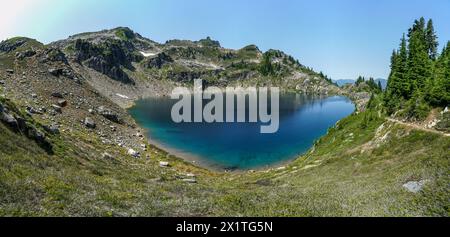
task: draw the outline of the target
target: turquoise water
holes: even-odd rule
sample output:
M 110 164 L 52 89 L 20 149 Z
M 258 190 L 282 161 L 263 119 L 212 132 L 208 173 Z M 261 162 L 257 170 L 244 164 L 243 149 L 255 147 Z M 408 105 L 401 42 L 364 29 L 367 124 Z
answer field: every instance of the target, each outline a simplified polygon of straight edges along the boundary
M 344 97 L 336 96 L 324 98 L 311 97 L 295 94 L 281 94 L 280 99 L 280 123 L 279 132 L 272 134 L 260 134 L 261 123 L 173 123 L 171 117 L 171 108 L 176 101 L 169 98 L 153 98 L 137 101 L 136 105 L 128 111 L 139 125 L 146 129 L 150 140 L 182 157 L 195 160 L 201 164 L 212 168 L 232 170 L 243 170 L 263 168 L 279 164 L 293 159 L 309 150 L 317 139 L 326 134 L 327 130 L 341 119 L 351 114 L 355 108 L 351 101 Z

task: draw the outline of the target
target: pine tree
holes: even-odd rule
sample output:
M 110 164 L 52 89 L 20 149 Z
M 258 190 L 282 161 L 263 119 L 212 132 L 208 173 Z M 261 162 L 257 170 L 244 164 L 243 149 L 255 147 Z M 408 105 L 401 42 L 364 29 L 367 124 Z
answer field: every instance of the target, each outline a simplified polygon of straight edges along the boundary
M 396 108 L 396 106 L 398 106 L 399 85 L 399 81 L 397 77 L 398 65 L 398 56 L 397 51 L 394 50 L 391 57 L 391 72 L 388 79 L 388 83 L 384 98 L 384 103 L 386 107 L 389 114 L 393 113 Z
M 437 49 L 439 44 L 438 43 L 436 33 L 434 30 L 434 28 L 432 19 L 430 19 L 427 24 L 426 33 L 427 50 L 429 55 L 430 59 L 435 60 L 437 57 Z
M 356 81 L 355 84 L 357 86 L 358 86 L 365 81 L 365 78 L 361 76 L 359 76 Z
M 446 48 L 445 46 L 443 50 L 441 56 L 437 60 L 435 66 L 433 79 L 428 82 L 426 90 L 425 98 L 431 105 L 436 106 L 440 106 L 444 107 L 450 105 L 450 52 L 449 48 L 450 46 L 450 42 L 448 42 Z
M 413 90 L 412 93 L 416 90 L 422 91 L 427 81 L 431 77 L 432 73 L 432 62 L 429 58 L 427 50 L 427 45 L 426 41 L 424 28 L 422 28 L 422 17 L 420 22 L 419 20 L 419 25 L 413 27 L 414 30 L 410 31 L 410 35 L 408 47 L 408 69 L 407 76 L 408 84 L 412 86 Z

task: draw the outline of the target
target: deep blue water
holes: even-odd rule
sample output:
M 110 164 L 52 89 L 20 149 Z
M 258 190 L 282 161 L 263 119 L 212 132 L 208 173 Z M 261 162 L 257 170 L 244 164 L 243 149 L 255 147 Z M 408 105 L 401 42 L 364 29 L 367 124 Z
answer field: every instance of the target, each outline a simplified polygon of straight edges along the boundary
M 351 114 L 355 108 L 351 101 L 344 97 L 335 96 L 324 98 L 311 97 L 294 94 L 281 94 L 280 99 L 280 126 L 278 132 L 273 134 L 260 134 L 260 123 L 173 123 L 171 117 L 171 108 L 176 101 L 169 98 L 151 98 L 138 101 L 134 107 L 128 111 L 134 117 L 138 124 L 147 130 L 150 140 L 186 159 L 193 159 L 204 165 L 219 169 L 238 169 L 242 170 L 262 168 L 291 160 L 308 151 L 312 146 L 315 140 L 326 134 L 327 130 L 341 119 Z

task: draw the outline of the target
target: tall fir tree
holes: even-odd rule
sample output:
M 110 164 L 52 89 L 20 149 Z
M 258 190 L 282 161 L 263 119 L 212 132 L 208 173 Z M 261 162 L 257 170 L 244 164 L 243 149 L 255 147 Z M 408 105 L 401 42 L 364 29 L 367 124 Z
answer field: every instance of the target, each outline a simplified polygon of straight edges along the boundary
M 430 58 L 432 60 L 436 60 L 437 56 L 437 51 L 439 44 L 437 40 L 438 40 L 438 38 L 434 29 L 433 23 L 432 19 L 429 19 L 426 30 L 425 34 L 427 46 L 427 50 Z
M 382 86 L 381 81 L 378 81 L 378 87 L 379 91 L 383 91 L 383 87 Z
M 413 88 L 412 82 L 407 78 L 408 68 L 408 58 L 407 41 L 405 37 L 405 35 L 404 34 L 401 40 L 401 41 L 397 59 L 397 67 L 396 76 L 398 80 L 400 97 L 401 96 L 404 98 L 409 98 L 411 94 L 411 92 Z
M 450 44 L 450 40 L 436 61 L 433 78 L 427 85 L 426 92 L 425 94 L 427 102 L 434 106 L 440 106 L 444 107 L 450 105 L 450 48 L 449 50 Z
M 418 25 L 413 26 L 412 30 L 410 31 L 410 35 L 408 47 L 408 72 L 407 74 L 408 84 L 412 86 L 412 93 L 416 92 L 420 92 L 424 89 L 425 84 L 430 78 L 432 74 L 432 62 L 429 58 L 425 34 L 425 30 L 422 25 L 424 21 L 422 17 Z

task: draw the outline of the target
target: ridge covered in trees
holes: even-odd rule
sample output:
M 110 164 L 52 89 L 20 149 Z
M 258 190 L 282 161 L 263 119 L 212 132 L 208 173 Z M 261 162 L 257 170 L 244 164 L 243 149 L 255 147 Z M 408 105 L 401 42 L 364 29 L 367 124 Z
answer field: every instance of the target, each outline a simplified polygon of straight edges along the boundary
M 423 17 L 414 22 L 413 26 L 408 30 L 408 34 L 402 36 L 399 49 L 393 51 L 391 59 L 391 72 L 389 77 L 388 84 L 384 97 L 384 101 L 388 114 L 393 114 L 398 111 L 402 110 L 408 118 L 422 119 L 427 116 L 431 108 L 436 107 L 445 107 L 449 105 L 450 101 L 450 40 L 447 44 L 440 55 L 438 53 L 438 39 L 431 19 L 427 22 Z

